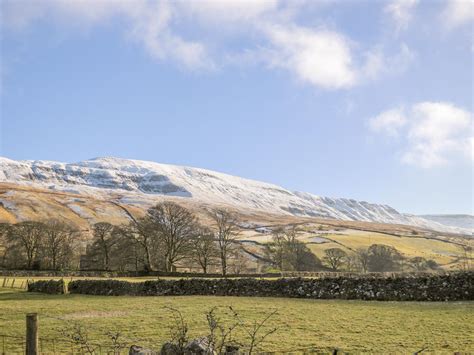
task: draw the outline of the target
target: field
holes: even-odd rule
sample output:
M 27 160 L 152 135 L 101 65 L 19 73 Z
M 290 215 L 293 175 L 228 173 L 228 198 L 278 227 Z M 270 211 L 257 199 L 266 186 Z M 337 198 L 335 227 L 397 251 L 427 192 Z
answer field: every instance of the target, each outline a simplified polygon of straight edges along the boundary
M 470 242 L 466 239 L 457 239 L 453 241 L 441 238 L 431 239 L 421 235 L 411 235 L 399 236 L 395 234 L 382 233 L 378 232 L 358 230 L 347 228 L 339 228 L 335 229 L 329 228 L 325 231 L 318 231 L 318 235 L 314 231 L 319 225 L 307 223 L 298 234 L 298 239 L 306 243 L 310 250 L 322 260 L 325 255 L 325 250 L 332 248 L 340 248 L 349 254 L 358 249 L 366 249 L 373 244 L 382 244 L 391 246 L 395 248 L 406 258 L 412 258 L 418 256 L 436 261 L 443 269 L 448 270 L 459 269 L 460 265 L 460 260 L 463 256 L 463 249 L 456 243 L 469 244 Z M 263 245 L 271 240 L 272 234 L 262 234 L 251 231 L 245 231 L 240 239 L 251 241 Z M 258 248 L 253 251 L 258 252 Z
M 40 319 L 40 338 L 60 338 L 60 330 L 75 323 L 84 325 L 90 339 L 102 344 L 108 343 L 104 334 L 108 331 L 120 331 L 128 344 L 136 343 L 154 348 L 170 338 L 171 312 L 165 307 L 172 307 L 180 310 L 188 323 L 191 337 L 207 335 L 205 312 L 213 307 L 218 307 L 218 314 L 223 314 L 224 322 L 230 325 L 231 317 L 224 315 L 228 305 L 237 310 L 245 321 L 249 323 L 263 318 L 274 309 L 278 313 L 269 319 L 268 328 L 277 327 L 277 332 L 269 336 L 261 348 L 269 351 L 317 350 L 327 352 L 334 348 L 356 352 L 394 352 L 411 353 L 426 348 L 426 352 L 451 353 L 455 351 L 474 352 L 472 337 L 474 330 L 474 302 L 440 303 L 398 302 L 378 302 L 268 298 L 204 297 L 197 296 L 167 297 L 108 297 L 77 295 L 49 295 L 28 293 L 20 290 L 0 288 L 0 335 L 23 337 L 25 330 L 25 313 L 38 312 Z M 20 352 L 22 348 L 20 341 L 5 336 L 6 353 Z M 71 350 L 70 346 L 56 341 L 55 351 L 61 350 Z M 51 343 L 43 339 L 42 344 L 45 351 L 51 351 Z M 236 339 L 245 342 L 244 332 L 236 332 Z

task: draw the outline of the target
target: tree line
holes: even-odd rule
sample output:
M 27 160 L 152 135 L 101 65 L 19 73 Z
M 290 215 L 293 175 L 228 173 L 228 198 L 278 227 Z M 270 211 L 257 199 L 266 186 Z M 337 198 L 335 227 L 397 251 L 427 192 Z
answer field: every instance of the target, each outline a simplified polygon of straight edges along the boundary
M 334 271 L 361 272 L 377 272 L 404 271 L 408 270 L 419 271 L 435 270 L 440 266 L 433 260 L 424 258 L 419 256 L 411 258 L 404 257 L 396 248 L 388 245 L 378 244 L 374 244 L 366 248 L 362 248 L 348 252 L 341 248 L 336 247 L 324 250 L 324 255 L 321 260 L 309 250 L 306 245 L 297 239 L 297 229 L 293 228 L 286 229 L 282 228 L 273 231 L 272 240 L 266 244 L 265 249 L 266 254 L 271 263 L 277 270 L 284 271 L 315 271 L 325 268 Z
M 44 269 L 58 270 L 79 268 L 79 262 L 89 269 L 112 271 L 161 271 L 172 272 L 184 260 L 192 261 L 207 273 L 211 264 L 219 264 L 223 275 L 227 275 L 229 259 L 238 260 L 243 251 L 236 239 L 239 233 L 238 220 L 234 214 L 225 209 L 213 209 L 207 213 L 213 224 L 212 228 L 205 227 L 190 210 L 173 202 L 162 202 L 149 209 L 143 217 L 135 219 L 124 225 L 116 225 L 106 222 L 100 222 L 92 225 L 92 241 L 87 243 L 81 232 L 64 222 L 55 221 L 39 222 L 26 221 L 13 224 L 0 224 L 0 237 L 4 245 L 2 265 L 9 268 Z
M 50 220 L 45 222 L 25 221 L 14 224 L 0 223 L 0 267 L 12 269 L 75 270 L 80 269 L 114 271 L 157 271 L 174 272 L 179 266 L 198 268 L 204 273 L 217 269 L 224 276 L 229 273 L 229 262 L 233 273 L 243 272 L 250 255 L 257 259 L 264 265 L 263 271 L 319 271 L 324 270 L 358 272 L 376 272 L 412 270 L 422 271 L 435 269 L 439 267 L 434 260 L 427 260 L 421 257 L 406 258 L 395 248 L 387 245 L 374 244 L 365 249 L 352 250 L 339 248 L 327 248 L 320 260 L 298 237 L 299 232 L 296 227 L 277 228 L 272 230 L 271 240 L 262 247 L 263 255 L 252 254 L 237 241 L 240 232 L 239 221 L 236 215 L 225 209 L 213 209 L 206 212 L 211 222 L 209 227 L 203 225 L 192 211 L 176 203 L 166 201 L 149 208 L 143 217 L 131 219 L 128 224 L 116 225 L 106 222 L 100 222 L 93 225 L 90 232 L 93 238 L 86 238 L 84 231 L 80 231 L 61 221 Z

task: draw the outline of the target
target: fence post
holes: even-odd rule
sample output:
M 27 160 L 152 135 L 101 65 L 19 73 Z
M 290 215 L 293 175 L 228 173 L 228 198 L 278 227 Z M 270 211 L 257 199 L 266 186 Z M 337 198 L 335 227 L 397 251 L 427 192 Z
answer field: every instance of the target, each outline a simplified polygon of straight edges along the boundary
M 26 355 L 38 355 L 38 317 L 37 313 L 30 313 L 26 315 L 26 332 L 27 330 L 26 339 Z

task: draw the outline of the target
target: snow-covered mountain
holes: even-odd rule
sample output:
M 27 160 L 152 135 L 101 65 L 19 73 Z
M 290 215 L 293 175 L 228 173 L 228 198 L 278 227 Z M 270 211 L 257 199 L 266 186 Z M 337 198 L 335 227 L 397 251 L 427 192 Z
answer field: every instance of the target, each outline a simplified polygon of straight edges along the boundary
M 440 223 L 444 225 L 461 228 L 471 230 L 474 228 L 474 216 L 466 214 L 445 214 L 441 215 L 421 215 L 422 218 Z
M 132 199 L 149 198 L 158 195 L 177 196 L 211 204 L 227 204 L 241 209 L 263 211 L 276 214 L 288 214 L 300 216 L 312 216 L 325 218 L 411 225 L 440 231 L 463 232 L 470 231 L 448 226 L 419 217 L 400 213 L 389 206 L 350 199 L 322 197 L 302 192 L 293 192 L 276 185 L 247 179 L 203 169 L 116 158 L 100 158 L 74 163 L 66 163 L 46 161 L 16 161 L 0 157 L 0 182 L 7 182 L 90 195 L 120 193 L 124 201 Z

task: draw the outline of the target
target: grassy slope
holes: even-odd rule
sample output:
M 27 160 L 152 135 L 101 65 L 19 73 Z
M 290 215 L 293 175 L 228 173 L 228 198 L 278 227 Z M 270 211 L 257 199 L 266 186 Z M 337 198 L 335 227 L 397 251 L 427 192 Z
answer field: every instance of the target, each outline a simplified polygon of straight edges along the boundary
M 23 336 L 25 329 L 24 317 L 27 312 L 38 312 L 40 316 L 40 336 L 45 337 L 57 337 L 59 329 L 66 323 L 46 316 L 65 318 L 68 324 L 77 321 L 88 328 L 91 338 L 104 342 L 103 333 L 108 330 L 118 329 L 130 340 L 141 339 L 139 343 L 151 346 L 168 339 L 169 312 L 162 308 L 170 305 L 182 311 L 189 324 L 192 337 L 206 334 L 204 312 L 214 306 L 222 307 L 233 306 L 239 311 L 245 320 L 251 321 L 262 318 L 270 310 L 277 308 L 278 312 L 269 325 L 279 327 L 279 332 L 269 337 L 263 348 L 267 350 L 282 351 L 314 346 L 318 349 L 327 350 L 333 347 L 354 351 L 395 352 L 410 353 L 426 347 L 432 351 L 451 353 L 455 351 L 474 351 L 474 347 L 471 336 L 474 332 L 474 303 L 424 303 L 303 300 L 276 298 L 196 297 L 106 297 L 73 295 L 55 296 L 28 293 L 9 289 L 0 289 L 0 334 Z M 242 340 L 242 332 L 237 336 Z M 7 348 L 9 354 L 14 349 Z M 20 350 L 20 345 L 15 349 Z
M 462 248 L 458 245 L 447 240 L 442 240 L 428 239 L 421 236 L 398 236 L 368 231 L 364 231 L 349 229 L 342 229 L 335 233 L 329 229 L 328 234 L 318 236 L 309 232 L 299 233 L 299 239 L 307 244 L 310 249 L 320 258 L 324 257 L 324 251 L 330 248 L 340 248 L 349 253 L 360 248 L 366 249 L 373 244 L 383 244 L 395 247 L 398 250 L 406 257 L 411 258 L 416 256 L 420 256 L 426 259 L 432 259 L 447 269 L 455 269 L 459 267 L 457 261 L 463 254 Z M 251 231 L 247 231 L 242 235 L 241 239 L 249 240 L 264 244 L 272 240 L 272 234 L 261 234 Z M 312 242 L 314 237 L 326 238 L 330 242 L 320 243 L 316 243 Z M 468 243 L 467 240 L 459 240 L 464 243 Z
M 409 257 L 421 256 L 427 259 L 432 259 L 441 265 L 445 265 L 453 263 L 458 257 L 462 255 L 462 250 L 458 245 L 442 241 L 416 237 L 398 237 L 385 234 L 359 231 L 350 231 L 350 233 L 344 234 L 330 234 L 324 237 L 334 241 L 330 243 L 314 244 L 309 244 L 312 251 L 320 257 L 324 257 L 324 250 L 331 248 L 338 247 L 343 249 L 347 252 L 361 248 L 366 248 L 373 244 L 384 244 L 392 246 L 401 252 L 404 256 Z

